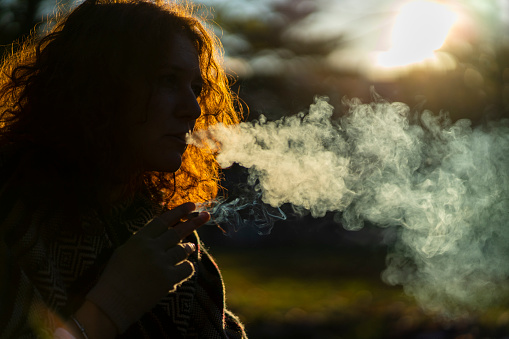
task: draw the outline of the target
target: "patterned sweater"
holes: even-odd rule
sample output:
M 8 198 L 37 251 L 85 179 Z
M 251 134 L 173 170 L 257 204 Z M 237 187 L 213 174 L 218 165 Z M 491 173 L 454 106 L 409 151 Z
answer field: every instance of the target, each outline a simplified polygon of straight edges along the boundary
M 140 196 L 130 203 L 117 206 L 107 215 L 102 215 L 90 210 L 86 217 L 71 219 L 74 213 L 56 208 L 48 201 L 40 201 L 36 208 L 28 208 L 31 203 L 19 195 L 15 185 L 7 185 L 3 182 L 0 191 L 0 338 L 52 338 L 54 330 L 79 308 L 89 290 L 94 286 L 113 251 L 159 212 L 146 197 Z M 120 337 L 127 338 L 247 338 L 244 329 L 238 319 L 225 308 L 224 289 L 222 278 L 216 265 L 195 233 L 186 240 L 194 242 L 198 249 L 189 259 L 194 263 L 196 271 L 192 277 L 179 286 L 175 292 L 170 293 Z M 5 173 L 0 161 L 0 176 Z M 68 227 L 77 222 L 81 227 Z

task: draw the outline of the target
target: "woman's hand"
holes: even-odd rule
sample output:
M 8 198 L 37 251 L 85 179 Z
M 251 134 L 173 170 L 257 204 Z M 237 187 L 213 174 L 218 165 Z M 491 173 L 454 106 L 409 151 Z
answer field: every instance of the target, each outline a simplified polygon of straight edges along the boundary
M 153 307 L 169 292 L 192 275 L 194 271 L 192 263 L 187 260 L 188 256 L 196 250 L 193 243 L 180 243 L 183 239 L 209 220 L 210 216 L 206 211 L 184 222 L 179 221 L 187 217 L 195 208 L 194 203 L 186 203 L 155 218 L 114 252 L 98 282 L 86 297 L 99 307 L 113 322 L 120 333 L 124 332 L 128 327 Z

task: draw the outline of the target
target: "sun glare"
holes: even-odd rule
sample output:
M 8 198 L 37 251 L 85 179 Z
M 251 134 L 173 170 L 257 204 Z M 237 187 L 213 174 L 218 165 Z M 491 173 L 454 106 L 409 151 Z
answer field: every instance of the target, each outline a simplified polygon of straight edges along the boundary
M 406 4 L 400 11 L 393 27 L 391 38 L 391 46 L 390 50 L 379 54 L 377 58 L 377 65 L 384 67 L 398 67 L 405 66 L 425 61 L 434 58 L 434 52 L 442 47 L 452 27 L 458 18 L 457 14 L 445 5 L 432 1 L 417 0 Z

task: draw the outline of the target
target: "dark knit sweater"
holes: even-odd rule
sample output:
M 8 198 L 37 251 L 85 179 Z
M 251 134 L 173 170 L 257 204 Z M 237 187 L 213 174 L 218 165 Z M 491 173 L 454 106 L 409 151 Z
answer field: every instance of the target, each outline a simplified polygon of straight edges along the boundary
M 89 290 L 93 287 L 114 250 L 144 225 L 160 211 L 142 194 L 128 204 L 116 206 L 109 215 L 100 215 L 92 210 L 80 218 L 72 218 L 73 214 L 52 205 L 51 201 L 39 200 L 35 208 L 25 199 L 19 195 L 16 185 L 9 185 L 4 180 L 0 192 L 0 338 L 51 338 L 54 331 L 80 306 Z M 197 270 L 194 275 L 169 294 L 124 333 L 120 338 L 246 338 L 243 327 L 236 317 L 225 308 L 223 281 L 216 265 L 195 233 L 186 240 L 197 244 L 198 249 L 190 258 Z M 6 172 L 0 161 L 0 175 Z M 77 223 L 80 227 L 71 227 Z

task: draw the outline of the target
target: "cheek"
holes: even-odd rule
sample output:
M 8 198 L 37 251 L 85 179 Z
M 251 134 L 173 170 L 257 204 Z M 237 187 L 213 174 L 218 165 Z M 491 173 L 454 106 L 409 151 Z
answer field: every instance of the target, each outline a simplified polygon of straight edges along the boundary
M 180 168 L 182 161 L 183 150 L 161 139 L 150 142 L 143 143 L 138 154 L 138 161 L 141 165 L 143 170 L 151 171 L 174 172 Z
M 142 156 L 150 147 L 150 145 L 154 143 L 155 135 L 153 129 L 148 122 L 136 122 L 127 129 L 123 139 L 125 140 L 125 144 L 121 145 L 131 156 L 136 158 Z
M 175 98 L 169 93 L 161 89 L 158 90 L 156 89 L 148 102 L 146 107 L 147 117 L 147 122 L 151 122 L 156 125 L 171 118 L 175 109 Z

